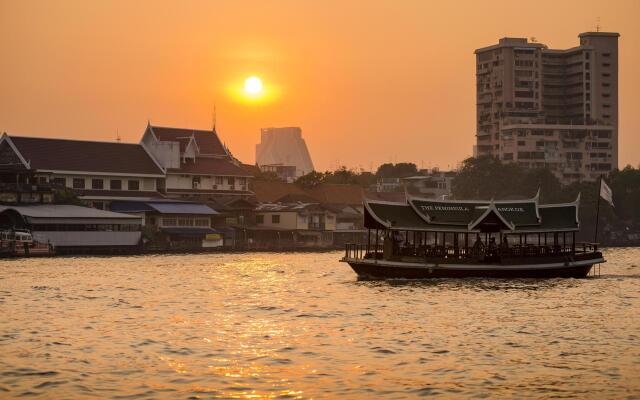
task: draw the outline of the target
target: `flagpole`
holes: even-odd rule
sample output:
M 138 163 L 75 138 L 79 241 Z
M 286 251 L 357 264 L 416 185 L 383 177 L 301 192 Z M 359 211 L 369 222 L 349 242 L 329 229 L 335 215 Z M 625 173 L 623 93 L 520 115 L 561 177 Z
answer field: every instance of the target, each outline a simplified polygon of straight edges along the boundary
M 599 216 L 600 202 L 602 186 L 602 173 L 600 176 L 598 188 L 597 193 L 597 204 L 596 219 L 595 230 L 594 243 L 598 243 L 598 230 Z

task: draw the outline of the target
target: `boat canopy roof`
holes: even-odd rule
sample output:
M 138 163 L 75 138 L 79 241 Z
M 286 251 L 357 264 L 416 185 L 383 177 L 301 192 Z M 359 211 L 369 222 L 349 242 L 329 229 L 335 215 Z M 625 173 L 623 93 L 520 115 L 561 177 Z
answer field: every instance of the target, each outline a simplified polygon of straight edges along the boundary
M 534 198 L 523 200 L 493 201 L 455 201 L 426 199 L 407 195 L 406 202 L 387 202 L 364 199 L 365 227 L 371 229 L 411 230 L 416 231 L 489 232 L 501 232 L 526 233 L 564 231 L 577 231 L 579 227 L 578 209 L 580 196 L 573 202 L 561 204 L 550 204 L 542 205 L 538 203 L 539 193 Z

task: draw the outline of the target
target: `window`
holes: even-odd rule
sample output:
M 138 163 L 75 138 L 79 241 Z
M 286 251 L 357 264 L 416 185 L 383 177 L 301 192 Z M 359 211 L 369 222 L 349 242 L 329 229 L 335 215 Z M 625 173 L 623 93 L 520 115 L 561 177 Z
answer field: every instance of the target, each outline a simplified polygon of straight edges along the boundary
M 92 183 L 91 185 L 92 189 L 96 189 L 101 190 L 104 188 L 104 184 L 103 179 L 92 179 Z
M 228 185 L 233 186 L 235 184 L 235 180 L 234 177 L 228 177 L 227 180 Z
M 194 188 L 194 189 L 198 188 L 201 182 L 200 176 L 194 176 L 192 179 L 192 188 Z
M 122 188 L 122 181 L 120 180 L 111 180 L 110 183 L 110 189 L 113 190 L 121 190 Z
M 58 177 L 57 178 L 53 178 L 53 180 L 52 182 L 56 185 L 62 186 L 66 186 L 66 178 L 62 178 Z
M 156 223 L 156 217 L 149 217 L 148 222 L 151 225 L 155 225 Z
M 162 219 L 164 227 L 165 226 L 176 226 L 177 224 L 177 219 L 174 217 L 163 217 Z
M 137 180 L 129 180 L 128 183 L 128 190 L 139 190 L 139 181 Z
M 38 178 L 38 183 L 44 184 L 47 183 L 47 177 L 43 176 L 39 177 Z
M 85 179 L 83 178 L 73 178 L 73 188 L 76 189 L 84 189 L 85 187 Z
M 525 146 L 525 141 L 518 141 L 518 146 Z
M 272 221 L 270 221 L 274 224 L 279 224 L 280 222 L 280 215 L 274 214 L 276 215 L 272 215 L 271 218 Z
M 207 218 L 197 218 L 195 219 L 195 223 L 194 225 L 198 227 L 209 227 L 210 225 L 209 219 Z
M 513 160 L 513 153 L 506 153 L 504 154 L 503 155 L 503 160 Z
M 218 185 L 222 185 L 223 183 L 223 177 L 219 176 L 216 176 L 215 179 L 215 184 Z
M 264 222 L 264 215 L 256 215 L 256 224 L 263 224 Z

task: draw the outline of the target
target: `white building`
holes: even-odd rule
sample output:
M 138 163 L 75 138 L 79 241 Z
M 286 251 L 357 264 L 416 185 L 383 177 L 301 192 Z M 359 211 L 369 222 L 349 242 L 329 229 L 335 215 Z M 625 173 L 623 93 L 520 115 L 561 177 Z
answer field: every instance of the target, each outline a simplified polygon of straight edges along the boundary
M 32 233 L 35 241 L 52 244 L 58 253 L 80 252 L 109 253 L 135 250 L 140 243 L 142 218 L 137 216 L 72 205 L 47 204 L 45 205 L 0 206 L 0 224 L 5 228 L 28 228 Z
M 301 128 L 297 127 L 284 127 L 282 128 L 263 128 L 261 131 L 261 142 L 256 145 L 256 163 L 263 170 L 273 171 L 279 167 L 284 171 L 289 167 L 295 167 L 295 174 L 294 179 L 313 171 L 314 167 L 305 141 L 302 137 Z M 289 181 L 294 180 L 289 175 L 287 177 Z
M 141 140 L 140 144 L 161 167 L 166 175 L 165 186 L 160 190 L 169 197 L 180 198 L 200 198 L 210 196 L 230 195 L 234 196 L 251 195 L 248 186 L 249 180 L 252 176 L 231 154 L 221 141 L 215 129 L 210 131 L 153 126 L 149 124 L 146 129 Z
M 522 38 L 501 38 L 497 44 L 476 50 L 477 122 L 475 156 L 489 155 L 509 163 L 517 163 L 527 168 L 549 167 L 563 183 L 585 180 L 594 180 L 618 167 L 618 40 L 619 34 L 611 32 L 586 32 L 579 35 L 580 45 L 567 49 L 550 49 L 545 45 Z
M 4 133 L 0 139 L 0 166 L 8 175 L 5 180 L 14 180 L 25 184 L 30 183 L 53 184 L 71 189 L 89 205 L 99 209 L 108 209 L 109 202 L 119 199 L 147 199 L 161 196 L 158 192 L 164 185 L 164 172 L 143 147 L 139 144 L 15 136 Z

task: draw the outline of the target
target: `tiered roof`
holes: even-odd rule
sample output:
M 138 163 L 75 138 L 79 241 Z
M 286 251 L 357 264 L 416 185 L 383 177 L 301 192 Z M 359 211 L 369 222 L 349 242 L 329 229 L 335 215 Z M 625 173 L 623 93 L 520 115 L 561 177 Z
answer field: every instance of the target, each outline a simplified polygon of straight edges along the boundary
M 158 140 L 163 141 L 175 141 L 180 143 L 180 151 L 183 152 L 193 137 L 199 149 L 201 155 L 228 156 L 227 152 L 216 131 L 214 130 L 208 131 L 191 129 L 155 126 L 151 126 L 151 130 Z
M 573 203 L 538 205 L 539 195 L 531 199 L 518 201 L 441 201 L 408 196 L 405 202 L 388 202 L 365 199 L 365 227 L 373 229 L 387 229 L 433 231 L 470 231 L 477 232 L 483 229 L 517 232 L 577 231 L 579 227 L 578 211 L 579 205 L 579 196 Z

